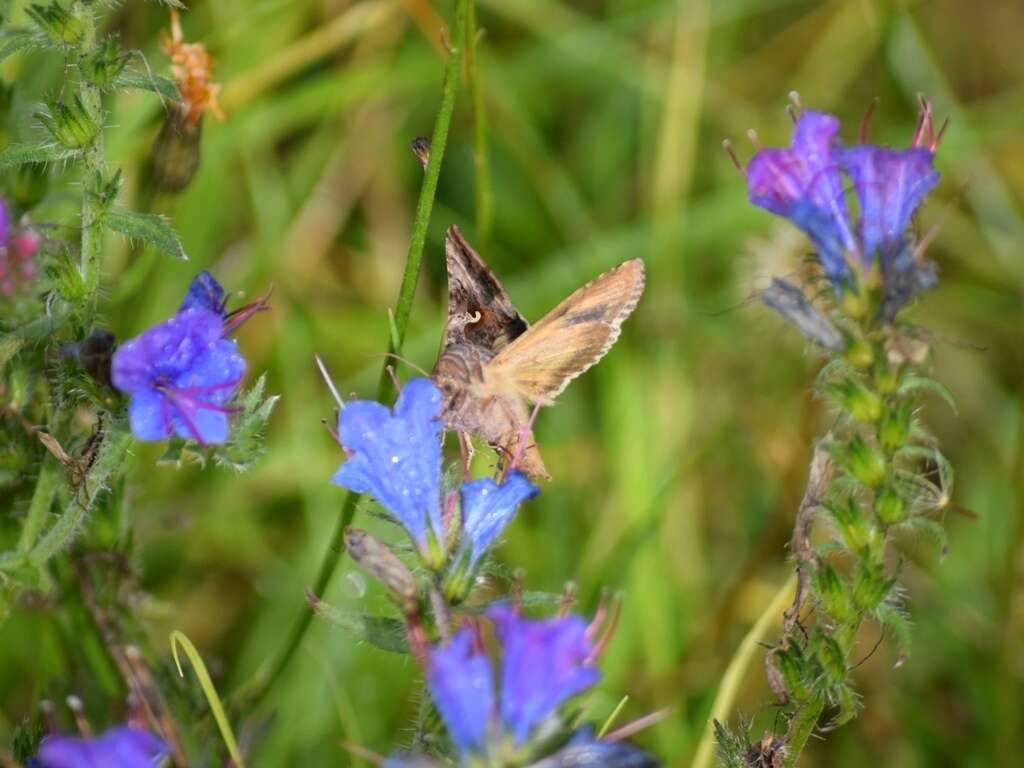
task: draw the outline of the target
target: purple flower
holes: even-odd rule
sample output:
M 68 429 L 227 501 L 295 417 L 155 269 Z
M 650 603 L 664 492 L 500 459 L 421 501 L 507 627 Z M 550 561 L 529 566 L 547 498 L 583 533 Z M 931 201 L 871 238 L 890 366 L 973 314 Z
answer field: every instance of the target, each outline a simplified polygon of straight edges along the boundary
M 194 308 L 201 308 L 215 313 L 224 317 L 226 304 L 225 291 L 218 281 L 208 272 L 204 270 L 195 276 L 191 282 L 185 297 L 180 307 L 179 313 Z
M 432 696 L 453 740 L 463 755 L 485 751 L 489 729 L 495 726 L 521 747 L 539 724 L 555 712 L 564 702 L 595 684 L 600 674 L 593 665 L 595 650 L 588 636 L 587 627 L 580 617 L 569 616 L 545 620 L 524 620 L 511 608 L 502 605 L 489 611 L 502 647 L 500 690 L 496 707 L 490 660 L 476 648 L 473 630 L 461 630 L 447 647 L 436 648 L 431 652 L 427 681 Z
M 865 144 L 844 150 L 838 139 L 839 122 L 834 116 L 806 110 L 798 120 L 791 149 L 765 149 L 756 153 L 746 173 L 751 202 L 791 221 L 811 236 L 827 275 L 837 286 L 847 280 L 851 260 L 868 269 L 878 257 L 886 283 L 886 302 L 896 308 L 929 284 L 930 272 L 921 270 L 914 257 L 908 259 L 906 230 L 915 211 L 940 178 L 932 163 L 939 136 L 932 136 L 930 107 L 925 106 L 921 127 L 927 126 L 928 147 L 922 146 L 918 135 L 909 149 L 897 150 Z M 852 236 L 846 208 L 842 173 L 848 175 L 859 203 L 859 220 L 855 228 L 858 237 Z
M 567 700 L 595 684 L 601 675 L 592 664 L 594 648 L 588 636 L 586 624 L 577 616 L 534 621 L 524 619 L 507 606 L 491 609 L 490 616 L 496 625 L 498 637 L 503 647 L 501 705 L 502 720 L 517 744 L 522 744 L 533 729 Z
M 472 629 L 464 629 L 457 633 L 447 647 L 435 649 L 431 654 L 427 681 L 432 696 L 453 740 L 463 755 L 481 751 L 486 743 L 488 728 L 494 712 L 494 685 L 490 659 L 477 645 Z
M 838 139 L 839 121 L 831 115 L 807 110 L 797 123 L 790 149 L 767 149 L 759 151 L 751 161 L 747 173 L 747 179 L 751 203 L 789 219 L 812 238 L 828 276 L 836 282 L 847 274 L 845 253 L 857 250 L 848 219 L 839 158 L 840 145 Z
M 370 494 L 402 524 L 422 551 L 428 547 L 428 528 L 437 543 L 444 541 L 440 499 L 442 454 L 441 443 L 443 423 L 440 417 L 442 402 L 439 390 L 427 379 L 413 379 L 402 389 L 393 410 L 373 401 L 357 401 L 350 403 L 340 412 L 338 431 L 341 444 L 351 455 L 331 478 L 334 483 L 355 492 Z
M 464 547 L 469 548 L 469 568 L 474 567 L 515 514 L 519 505 L 539 494 L 539 489 L 518 471 L 512 471 L 500 486 L 488 477 L 464 484 L 461 490 L 461 505 L 463 520 Z
M 860 206 L 860 234 L 863 255 L 867 264 L 871 263 L 876 254 L 884 261 L 894 258 L 904 246 L 904 234 L 917 207 L 938 182 L 941 175 L 933 168 L 933 153 L 923 147 L 895 150 L 869 145 L 861 145 L 842 152 L 844 167 L 852 180 Z
M 143 729 L 127 726 L 121 726 L 109 730 L 98 737 L 90 739 L 59 736 L 51 736 L 44 739 L 40 746 L 37 759 L 41 768 L 150 768 L 157 765 L 169 752 L 167 745 L 158 737 Z
M 224 443 L 228 437 L 229 402 L 244 373 L 246 363 L 239 354 L 235 342 L 222 338 L 223 322 L 219 314 L 198 307 L 185 310 L 120 346 L 113 355 L 111 373 L 113 386 L 131 396 L 129 416 L 132 433 L 140 440 L 162 440 L 173 434 L 205 444 Z

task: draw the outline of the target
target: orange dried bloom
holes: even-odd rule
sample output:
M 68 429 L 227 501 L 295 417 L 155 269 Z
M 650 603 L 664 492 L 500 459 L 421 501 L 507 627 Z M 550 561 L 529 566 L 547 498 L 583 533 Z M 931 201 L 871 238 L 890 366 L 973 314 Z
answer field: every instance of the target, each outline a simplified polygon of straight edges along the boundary
M 182 96 L 182 100 L 178 106 L 182 113 L 183 122 L 186 128 L 193 130 L 197 127 L 205 110 L 209 109 L 217 119 L 224 120 L 225 116 L 218 102 L 220 85 L 211 80 L 213 60 L 202 43 L 185 43 L 177 10 L 171 9 L 171 34 L 162 33 L 162 46 L 170 58 L 172 77 L 177 85 Z

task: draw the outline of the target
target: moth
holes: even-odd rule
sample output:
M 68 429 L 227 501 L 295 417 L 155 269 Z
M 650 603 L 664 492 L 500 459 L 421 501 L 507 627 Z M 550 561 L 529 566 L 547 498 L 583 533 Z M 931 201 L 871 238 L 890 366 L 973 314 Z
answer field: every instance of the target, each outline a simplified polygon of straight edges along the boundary
M 432 377 L 444 397 L 443 413 L 450 430 L 479 437 L 498 451 L 504 461 L 515 459 L 519 468 L 531 477 L 549 477 L 532 433 L 531 407 L 550 405 L 569 383 L 599 361 L 619 337 L 621 325 L 636 307 L 645 286 L 645 269 L 641 259 L 630 259 L 581 287 L 531 327 L 518 311 L 491 269 L 466 241 L 457 227 L 449 228 L 445 240 L 448 284 L 448 317 L 442 346 Z

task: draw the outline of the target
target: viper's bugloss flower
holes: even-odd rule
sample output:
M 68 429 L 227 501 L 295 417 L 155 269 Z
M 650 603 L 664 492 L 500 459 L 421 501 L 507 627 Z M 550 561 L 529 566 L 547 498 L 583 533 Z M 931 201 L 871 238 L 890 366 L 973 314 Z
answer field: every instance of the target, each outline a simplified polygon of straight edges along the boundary
M 444 541 L 441 508 L 442 422 L 440 415 L 442 402 L 439 390 L 427 379 L 416 379 L 409 382 L 400 393 L 393 410 L 373 401 L 356 401 L 348 404 L 339 414 L 338 432 L 341 444 L 351 454 L 334 475 L 333 482 L 352 491 L 371 495 L 398 520 L 421 549 L 426 550 L 429 530 L 436 541 Z
M 484 478 L 462 485 L 461 498 L 463 522 L 464 546 L 469 548 L 469 564 L 472 569 L 516 513 L 519 505 L 539 494 L 539 488 L 533 484 L 521 473 L 512 470 L 500 485 L 489 478 Z
M 500 689 L 496 695 L 492 665 L 472 629 L 466 628 L 457 633 L 448 646 L 436 648 L 430 653 L 427 681 L 431 694 L 455 744 L 464 756 L 483 752 L 490 737 L 510 739 L 516 747 L 523 746 L 538 726 L 569 699 L 595 684 L 600 674 L 593 665 L 596 653 L 586 625 L 579 616 L 568 616 L 543 620 L 523 619 L 512 607 L 500 606 L 491 609 L 488 615 L 494 623 L 501 650 Z
M 146 730 L 128 726 L 112 728 L 96 738 L 81 738 L 61 736 L 48 736 L 42 742 L 38 750 L 37 762 L 40 768 L 151 768 L 159 764 L 161 760 L 169 754 L 169 749 L 163 740 Z
M 352 491 L 371 495 L 403 526 L 427 560 L 437 565 L 440 558 L 435 552 L 450 539 L 442 509 L 442 396 L 434 383 L 425 377 L 409 381 L 401 391 L 393 409 L 372 401 L 353 401 L 342 408 L 338 418 L 338 437 L 349 456 L 332 478 L 333 482 Z M 461 490 L 461 528 L 458 545 L 470 572 L 514 515 L 519 504 L 537 494 L 539 490 L 520 473 L 512 471 L 501 485 L 488 478 L 465 484 Z
M 595 685 L 601 675 L 593 665 L 595 648 L 589 636 L 587 625 L 580 617 L 575 615 L 543 620 L 530 620 L 520 617 L 514 609 L 503 606 L 491 610 L 489 614 L 496 626 L 498 638 L 502 646 L 501 707 L 502 720 L 517 744 L 523 743 L 534 728 L 570 698 Z
M 490 658 L 478 644 L 473 631 L 467 628 L 458 632 L 447 646 L 434 649 L 431 654 L 427 680 L 433 699 L 453 741 L 463 754 L 481 751 L 485 746 L 494 711 L 494 681 Z
M 30 229 L 13 225 L 7 203 L 0 197 L 0 294 L 11 296 L 32 281 L 38 273 L 35 257 L 41 243 L 40 235 Z
M 226 302 L 224 289 L 218 281 L 207 271 L 203 270 L 192 280 L 185 297 L 179 308 L 179 313 L 194 308 L 201 308 L 225 317 Z
M 759 151 L 750 162 L 747 172 L 747 181 L 751 202 L 791 221 L 812 238 L 828 276 L 835 281 L 846 274 L 845 254 L 857 248 L 849 224 L 838 153 L 840 148 L 838 119 L 827 114 L 807 110 L 798 120 L 790 149 L 773 148 Z
M 114 387 L 132 397 L 129 407 L 130 426 L 136 439 L 152 441 L 166 439 L 173 434 L 205 444 L 225 443 L 228 437 L 228 414 L 232 411 L 227 405 L 241 380 L 246 366 L 234 341 L 223 338 L 223 317 L 204 308 L 190 308 L 120 346 L 113 355 L 111 374 Z
M 929 138 L 926 146 L 919 141 L 923 131 L 920 126 L 911 147 L 900 150 L 866 144 L 844 149 L 839 138 L 839 120 L 832 115 L 805 110 L 797 121 L 791 148 L 758 150 L 747 168 L 747 181 L 751 203 L 792 221 L 812 239 L 827 275 L 838 287 L 849 281 L 851 265 L 867 270 L 878 260 L 887 286 L 887 298 L 905 301 L 916 291 L 928 286 L 929 279 L 912 269 L 916 258 L 907 231 L 912 217 L 928 192 L 937 184 L 940 175 L 932 165 L 938 137 L 931 138 L 931 110 L 925 105 L 921 126 L 926 125 Z M 860 214 L 854 227 L 847 210 L 843 174 L 851 179 Z

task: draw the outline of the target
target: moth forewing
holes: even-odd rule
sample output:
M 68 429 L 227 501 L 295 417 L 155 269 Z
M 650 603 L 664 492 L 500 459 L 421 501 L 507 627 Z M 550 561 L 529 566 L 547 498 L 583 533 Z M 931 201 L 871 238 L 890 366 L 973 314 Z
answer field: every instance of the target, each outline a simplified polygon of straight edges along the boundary
M 634 259 L 622 264 L 581 287 L 497 354 L 485 368 L 485 382 L 494 388 L 496 394 L 508 395 L 515 393 L 534 403 L 548 404 L 573 380 L 599 361 L 619 337 L 622 323 L 635 309 L 645 287 L 645 272 L 642 260 Z

